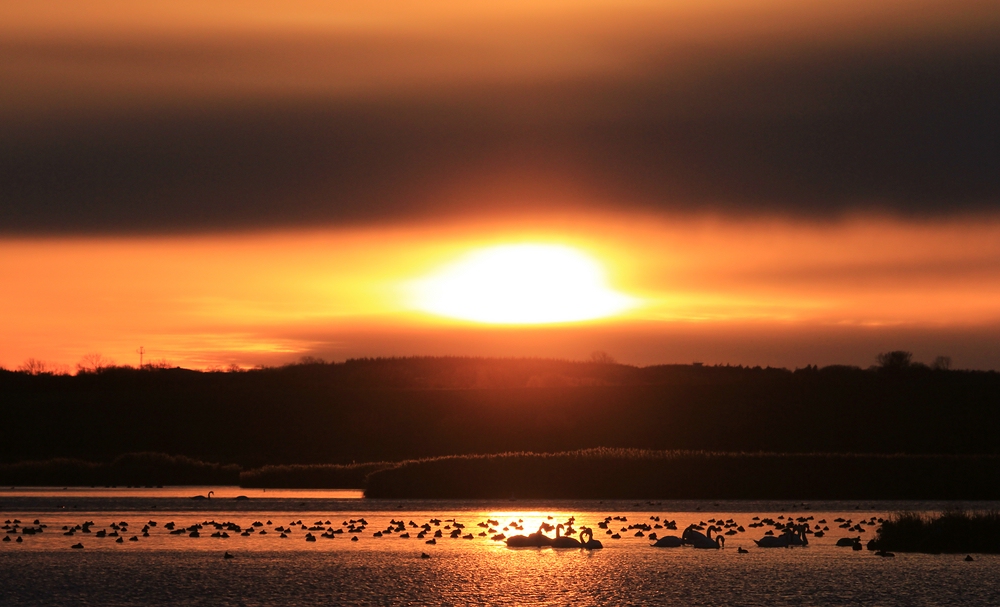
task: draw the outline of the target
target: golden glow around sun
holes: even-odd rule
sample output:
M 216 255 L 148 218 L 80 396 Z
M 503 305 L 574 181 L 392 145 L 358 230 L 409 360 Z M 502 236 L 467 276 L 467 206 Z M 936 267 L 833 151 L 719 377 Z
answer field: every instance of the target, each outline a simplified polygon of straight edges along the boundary
M 611 316 L 633 307 L 638 303 L 636 299 L 615 291 L 608 286 L 604 268 L 596 260 L 579 250 L 567 246 L 542 244 L 498 245 L 474 251 L 427 277 L 412 283 L 415 308 L 440 316 L 483 323 L 504 324 L 535 324 L 583 321 Z

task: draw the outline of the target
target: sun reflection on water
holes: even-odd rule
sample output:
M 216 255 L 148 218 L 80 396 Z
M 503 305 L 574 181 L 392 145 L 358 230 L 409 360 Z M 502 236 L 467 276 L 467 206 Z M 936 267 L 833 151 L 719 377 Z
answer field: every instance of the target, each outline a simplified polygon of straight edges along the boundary
M 941 507 L 927 504 L 883 504 L 863 509 L 851 503 L 804 509 L 749 503 L 638 506 L 620 502 L 556 503 L 519 508 L 472 502 L 438 502 L 286 497 L 245 501 L 113 496 L 61 500 L 43 491 L 31 498 L 26 490 L 19 496 L 3 496 L 0 515 L 31 526 L 35 517 L 48 526 L 44 534 L 25 535 L 23 543 L 5 542 L 0 546 L 0 585 L 11 604 L 58 604 L 83 595 L 96 604 L 137 605 L 196 603 L 208 594 L 234 603 L 253 595 L 255 604 L 280 605 L 294 597 L 297 604 L 525 605 L 696 604 L 729 605 L 948 604 L 987 605 L 1000 603 L 1000 591 L 993 582 L 1000 570 L 1000 557 L 979 555 L 974 563 L 964 563 L 961 555 L 901 555 L 891 560 L 834 545 L 849 532 L 834 523 L 839 517 L 856 525 L 904 508 L 921 511 Z M 507 548 L 502 541 L 480 536 L 494 520 L 509 533 L 532 533 L 543 523 L 554 525 L 572 520 L 577 530 L 591 526 L 606 549 Z M 690 524 L 741 525 L 746 531 L 733 533 L 724 549 L 652 548 L 647 526 L 664 534 L 668 519 L 681 529 Z M 801 519 L 831 529 L 824 537 L 811 539 L 809 546 L 774 550 L 757 549 L 751 540 L 776 527 L 764 519 L 783 524 Z M 68 538 L 60 528 L 93 519 L 96 531 L 129 520 L 132 524 L 119 540 L 79 532 Z M 255 530 L 247 536 L 211 537 L 211 523 L 227 521 Z M 422 526 L 451 531 L 459 522 L 462 537 L 450 538 L 448 531 L 431 546 L 415 534 Z M 345 529 L 353 522 L 365 530 L 306 540 L 310 527 Z M 170 534 L 164 527 L 170 521 L 180 529 L 203 524 L 201 537 Z M 406 532 L 374 534 L 402 522 Z M 139 530 L 150 521 L 157 521 L 146 538 Z M 83 542 L 85 549 L 70 550 L 73 542 Z M 873 536 L 874 526 L 865 526 L 864 536 Z M 224 550 L 235 557 L 224 561 Z

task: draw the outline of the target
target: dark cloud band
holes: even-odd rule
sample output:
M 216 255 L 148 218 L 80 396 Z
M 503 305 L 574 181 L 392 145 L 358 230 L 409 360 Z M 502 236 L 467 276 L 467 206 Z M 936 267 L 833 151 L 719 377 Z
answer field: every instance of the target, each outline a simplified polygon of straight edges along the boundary
M 438 79 L 425 85 L 371 90 L 352 95 L 264 92 L 199 96 L 197 86 L 172 94 L 136 96 L 134 104 L 120 88 L 77 105 L 74 85 L 60 86 L 57 75 L 33 105 L 8 93 L 0 135 L 0 231 L 7 234 L 82 233 L 152 233 L 327 225 L 353 225 L 467 214 L 550 211 L 557 207 L 679 212 L 763 213 L 823 218 L 867 210 L 917 216 L 1000 210 L 1000 30 L 986 26 L 975 32 L 883 43 L 859 42 L 777 44 L 746 48 L 731 44 L 673 46 L 648 58 L 640 70 L 566 74 L 566 78 L 519 78 L 476 81 Z M 80 48 L 26 48 L 7 54 L 3 73 L 17 84 L 19 65 L 53 65 L 54 58 L 81 52 Z M 167 72 L 178 58 L 154 56 L 123 68 L 126 84 L 142 70 Z M 82 69 L 111 69 L 116 53 L 86 53 Z M 120 51 L 142 57 L 141 46 Z

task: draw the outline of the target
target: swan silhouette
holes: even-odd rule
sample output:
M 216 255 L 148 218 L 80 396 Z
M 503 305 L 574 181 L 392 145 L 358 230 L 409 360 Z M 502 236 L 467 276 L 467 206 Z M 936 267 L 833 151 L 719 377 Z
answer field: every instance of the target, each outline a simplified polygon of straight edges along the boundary
M 583 527 L 580 532 L 580 542 L 583 548 L 588 550 L 603 549 L 603 545 L 600 541 L 593 538 L 593 531 L 587 527 Z
M 553 545 L 553 540 L 544 534 L 543 529 L 548 525 L 543 522 L 537 532 L 527 535 L 517 535 L 507 538 L 505 543 L 509 547 L 540 547 Z
M 193 496 L 189 499 L 197 500 L 212 499 L 210 498 L 214 495 L 214 491 L 209 491 L 207 495 L 208 496 L 200 495 Z
M 719 536 L 713 539 L 711 536 L 713 528 L 709 527 L 707 534 L 703 534 L 693 528 L 693 525 L 687 528 L 683 533 L 682 538 L 686 543 L 691 544 L 694 548 L 703 549 L 720 549 L 724 543 L 724 536 Z
M 808 525 L 797 525 L 792 528 L 791 532 L 786 531 L 789 537 L 789 546 L 804 546 L 808 545 L 808 540 L 805 532 L 808 530 Z
M 679 547 L 683 545 L 684 541 L 680 536 L 664 536 L 657 539 L 655 543 L 650 546 L 654 547 Z
M 563 523 L 556 526 L 556 538 L 552 541 L 551 546 L 555 548 L 578 548 L 582 546 L 581 542 L 573 538 L 559 535 L 561 531 L 564 527 Z
M 780 536 L 765 536 L 759 540 L 753 540 L 759 548 L 785 548 L 791 546 L 804 546 L 809 543 L 805 535 L 805 524 L 804 526 L 787 527 Z
M 789 545 L 786 537 L 784 535 L 780 537 L 774 536 L 766 536 L 758 540 L 753 540 L 758 547 L 763 548 L 787 548 Z

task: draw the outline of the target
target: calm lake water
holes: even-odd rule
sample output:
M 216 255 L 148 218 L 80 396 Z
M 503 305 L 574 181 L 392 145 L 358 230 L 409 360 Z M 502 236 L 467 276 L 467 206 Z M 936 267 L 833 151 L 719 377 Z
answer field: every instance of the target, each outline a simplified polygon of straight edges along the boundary
M 891 559 L 834 545 L 840 537 L 873 537 L 878 524 L 864 525 L 864 533 L 840 528 L 835 519 L 870 522 L 898 510 L 939 511 L 950 507 L 997 509 L 997 503 L 670 501 L 389 501 L 360 499 L 358 492 L 245 490 L 236 488 L 189 487 L 160 489 L 0 490 L 0 520 L 8 520 L 10 542 L 0 542 L 0 603 L 7 605 L 526 605 L 1000 605 L 1000 557 L 979 554 L 969 563 L 960 555 L 899 554 Z M 498 521 L 490 527 L 507 535 L 535 531 L 541 522 L 562 523 L 574 516 L 576 528 L 592 527 L 605 549 L 509 549 L 478 522 Z M 629 525 L 649 524 L 658 535 L 679 535 L 684 526 L 713 519 L 745 527 L 728 537 L 724 549 L 654 548 Z M 780 522 L 808 517 L 810 526 L 830 527 L 822 538 L 811 537 L 808 547 L 760 550 L 753 542 L 773 527 L 750 528 L 756 517 Z M 210 536 L 222 532 L 210 523 L 234 523 L 244 530 L 259 522 L 250 536 L 228 530 L 229 538 Z M 411 538 L 393 532 L 374 538 L 394 521 L 403 521 Z M 613 539 L 597 526 L 608 517 L 625 517 L 608 524 L 622 539 Z M 201 524 L 198 537 L 169 532 L 170 521 L 177 530 Z M 457 521 L 474 539 L 449 538 Z M 411 523 L 431 525 L 431 533 L 419 540 Z M 90 533 L 63 531 L 93 520 Z M 349 533 L 350 521 L 367 521 L 363 532 Z M 679 531 L 654 528 L 667 520 L 676 522 Z M 434 546 L 425 543 L 438 528 L 444 533 Z M 41 533 L 23 534 L 23 528 L 47 525 Z M 320 535 L 330 529 L 344 529 L 330 538 Z M 190 499 L 212 491 L 212 499 Z M 524 532 L 509 527 L 517 521 Z

